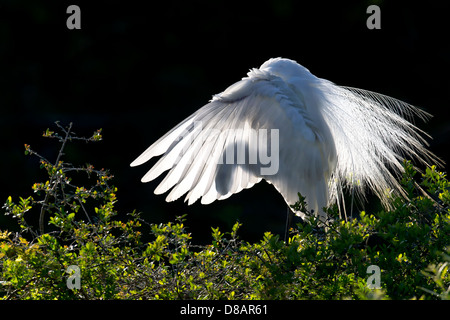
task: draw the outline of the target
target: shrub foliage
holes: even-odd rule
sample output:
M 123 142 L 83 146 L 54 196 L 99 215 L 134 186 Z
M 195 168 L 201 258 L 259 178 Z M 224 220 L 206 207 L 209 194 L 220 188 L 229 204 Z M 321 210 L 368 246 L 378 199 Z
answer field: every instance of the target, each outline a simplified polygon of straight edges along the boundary
M 175 221 L 157 225 L 146 223 L 137 212 L 128 213 L 124 222 L 119 219 L 115 206 L 117 189 L 112 184 L 112 175 L 106 170 L 97 170 L 90 164 L 77 167 L 63 160 L 66 144 L 76 140 L 94 142 L 102 139 L 100 129 L 88 138 L 77 137 L 72 130 L 72 125 L 64 127 L 57 123 L 58 132 L 47 130 L 43 136 L 57 140 L 60 146 L 56 160 L 52 163 L 25 144 L 25 153 L 39 158 L 41 168 L 48 174 L 48 180 L 32 185 L 34 195 L 26 197 L 8 197 L 3 207 L 4 214 L 12 216 L 16 220 L 19 232 L 0 229 L 0 298 L 5 299 L 381 299 L 448 299 L 450 287 L 448 244 L 450 236 L 450 185 L 445 174 L 431 167 L 420 177 L 410 162 L 405 162 L 405 172 L 401 181 L 409 197 L 394 199 L 394 210 L 372 213 L 361 212 L 359 217 L 345 221 L 338 218 L 336 207 L 327 208 L 329 215 L 335 218 L 324 225 L 311 216 L 308 222 L 291 229 L 288 242 L 267 231 L 258 243 L 249 243 L 240 239 L 238 221 L 228 233 L 212 227 L 212 242 L 201 246 L 192 244 L 192 236 L 184 225 L 186 217 L 180 217 Z M 373 265 L 380 268 L 380 288 L 374 289 L 368 286 L 368 267 Z M 308 211 L 305 200 L 300 194 L 296 208 Z M 81 175 L 85 181 L 84 185 L 76 185 L 74 181 Z M 71 266 L 76 266 L 80 272 L 74 274 Z M 30 220 L 38 221 L 36 227 Z

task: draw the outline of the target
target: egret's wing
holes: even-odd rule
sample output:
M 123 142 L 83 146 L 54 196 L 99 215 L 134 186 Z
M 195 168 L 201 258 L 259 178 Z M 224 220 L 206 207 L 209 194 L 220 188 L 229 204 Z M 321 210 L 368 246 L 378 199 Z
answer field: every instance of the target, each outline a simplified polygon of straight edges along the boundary
M 142 179 L 143 182 L 151 181 L 167 170 L 170 170 L 154 192 L 158 195 L 172 189 L 165 200 L 172 201 L 187 193 L 186 200 L 191 204 L 201 197 L 201 203 L 206 204 L 219 199 L 224 199 L 235 193 L 252 186 L 263 178 L 274 185 L 289 205 L 298 201 L 297 191 L 306 196 L 309 207 L 317 212 L 328 203 L 327 182 L 331 174 L 334 157 L 334 145 L 331 138 L 322 136 L 324 123 L 311 118 L 308 110 L 300 99 L 282 79 L 268 72 L 253 69 L 249 75 L 212 99 L 209 103 L 190 116 L 153 144 L 130 165 L 134 166 L 142 164 L 155 156 L 163 155 Z

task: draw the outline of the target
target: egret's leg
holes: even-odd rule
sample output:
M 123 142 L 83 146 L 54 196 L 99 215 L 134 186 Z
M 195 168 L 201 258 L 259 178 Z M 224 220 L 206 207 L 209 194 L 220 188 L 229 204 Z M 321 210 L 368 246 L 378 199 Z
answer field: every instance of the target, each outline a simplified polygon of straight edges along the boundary
M 351 208 L 350 215 L 353 219 L 353 210 L 354 194 L 354 189 L 356 188 L 352 187 L 351 203 Z M 347 222 L 347 218 L 346 216 L 346 220 Z
M 291 226 L 294 215 L 294 214 L 288 205 L 287 207 L 286 223 L 285 230 L 285 235 L 284 239 L 287 244 L 289 236 L 289 231 Z

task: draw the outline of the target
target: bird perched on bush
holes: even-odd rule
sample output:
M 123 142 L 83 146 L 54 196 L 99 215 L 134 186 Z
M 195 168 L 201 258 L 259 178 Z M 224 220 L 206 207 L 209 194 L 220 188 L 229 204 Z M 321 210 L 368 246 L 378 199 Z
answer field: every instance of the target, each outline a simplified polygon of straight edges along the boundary
M 281 58 L 274 58 L 263 63 L 259 69 L 251 69 L 247 76 L 213 97 L 210 102 L 183 121 L 154 143 L 133 162 L 131 166 L 141 165 L 153 157 L 163 155 L 142 179 L 144 183 L 153 180 L 169 169 L 167 174 L 155 190 L 155 194 L 161 194 L 172 189 L 165 200 L 173 201 L 187 193 L 185 200 L 190 204 L 201 198 L 201 203 L 208 204 L 216 200 L 221 200 L 252 186 L 263 179 L 275 186 L 289 206 L 298 201 L 298 192 L 305 196 L 308 207 L 323 220 L 327 217 L 322 208 L 343 198 L 343 189 L 347 186 L 362 196 L 368 187 L 379 197 L 385 206 L 389 206 L 392 193 L 399 195 L 405 194 L 397 180 L 403 169 L 402 163 L 405 156 L 411 157 L 425 164 L 438 159 L 426 147 L 427 134 L 408 121 L 415 115 L 425 120 L 429 114 L 405 102 L 380 94 L 360 89 L 341 86 L 315 76 L 309 70 L 292 60 Z M 301 217 L 305 217 L 305 212 L 296 212 Z

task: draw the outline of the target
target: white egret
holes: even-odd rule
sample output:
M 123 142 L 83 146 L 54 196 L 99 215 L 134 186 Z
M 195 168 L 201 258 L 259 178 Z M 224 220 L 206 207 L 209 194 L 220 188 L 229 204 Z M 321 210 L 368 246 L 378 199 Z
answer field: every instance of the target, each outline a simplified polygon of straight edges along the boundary
M 339 86 L 327 80 L 316 77 L 309 70 L 292 60 L 280 58 L 267 60 L 259 69 L 251 69 L 244 78 L 213 97 L 210 102 L 183 121 L 154 143 L 133 162 L 131 166 L 140 165 L 156 156 L 163 155 L 143 178 L 141 182 L 148 182 L 170 170 L 155 190 L 155 194 L 161 194 L 172 188 L 165 201 L 173 201 L 187 193 L 185 200 L 190 204 L 201 198 L 201 203 L 206 204 L 223 199 L 250 187 L 264 179 L 279 191 L 289 206 L 298 200 L 298 192 L 305 196 L 308 207 L 323 219 L 327 218 L 323 207 L 341 199 L 343 187 L 349 187 L 363 195 L 367 186 L 379 197 L 384 205 L 389 206 L 390 193 L 405 194 L 396 179 L 403 170 L 402 161 L 406 155 L 426 164 L 437 159 L 426 147 L 427 134 L 408 121 L 415 115 L 425 120 L 429 114 L 405 102 L 380 94 L 360 89 Z M 305 213 L 296 212 L 302 219 Z

